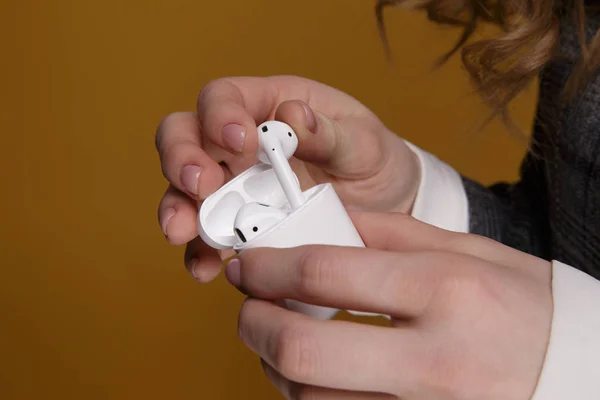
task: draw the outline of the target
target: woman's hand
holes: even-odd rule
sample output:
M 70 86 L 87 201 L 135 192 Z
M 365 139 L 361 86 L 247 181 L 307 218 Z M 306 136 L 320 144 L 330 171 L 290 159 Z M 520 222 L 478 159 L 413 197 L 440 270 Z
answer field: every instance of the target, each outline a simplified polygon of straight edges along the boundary
M 289 76 L 277 76 L 265 78 L 243 77 L 220 79 L 208 84 L 199 95 L 196 113 L 175 113 L 164 119 L 157 130 L 156 141 L 163 172 L 170 184 L 159 206 L 159 220 L 163 231 L 171 244 L 178 245 L 190 242 L 186 254 L 186 265 L 197 279 L 204 282 L 211 280 L 219 273 L 222 255 L 204 245 L 197 236 L 196 217 L 199 203 L 234 176 L 242 172 L 257 162 L 255 155 L 258 144 L 256 125 L 267 120 L 276 119 L 290 124 L 299 136 L 299 147 L 291 163 L 305 189 L 317 183 L 331 182 L 346 205 L 374 211 L 408 211 L 412 206 L 420 180 L 417 159 L 400 138 L 390 132 L 376 116 L 354 98 L 328 86 L 302 78 Z
M 315 246 L 286 249 L 255 249 L 242 252 L 238 260 L 231 261 L 225 271 L 229 281 L 250 297 L 243 305 L 239 318 L 239 334 L 247 346 L 261 357 L 267 376 L 287 399 L 368 399 L 373 398 L 491 400 L 528 400 L 534 392 L 543 363 L 548 342 L 552 316 L 551 275 L 550 263 L 478 236 L 448 232 L 422 223 L 402 214 L 353 213 L 353 219 L 369 249 Z M 341 321 L 321 321 L 281 308 L 274 303 L 281 299 L 292 299 L 321 306 L 391 315 L 393 327 L 379 327 Z

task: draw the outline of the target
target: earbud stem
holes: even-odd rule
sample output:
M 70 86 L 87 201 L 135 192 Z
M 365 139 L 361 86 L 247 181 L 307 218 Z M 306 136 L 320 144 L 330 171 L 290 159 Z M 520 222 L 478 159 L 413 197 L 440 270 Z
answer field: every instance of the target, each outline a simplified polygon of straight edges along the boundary
M 300 187 L 297 182 L 293 171 L 288 160 L 285 156 L 278 141 L 270 138 L 267 139 L 268 142 L 263 150 L 265 151 L 273 169 L 281 185 L 285 195 L 292 209 L 298 209 L 304 204 L 305 200 Z

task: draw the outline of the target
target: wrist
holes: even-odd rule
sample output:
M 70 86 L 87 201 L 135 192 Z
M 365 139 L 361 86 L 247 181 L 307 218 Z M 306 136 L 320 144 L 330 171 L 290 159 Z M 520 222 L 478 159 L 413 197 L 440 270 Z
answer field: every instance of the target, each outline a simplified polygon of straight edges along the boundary
M 383 211 L 388 212 L 408 214 L 412 214 L 413 208 L 418 195 L 421 184 L 422 164 L 418 156 L 403 139 L 393 133 L 389 134 L 394 138 L 388 145 L 391 155 L 389 165 L 387 169 L 390 176 L 388 180 L 391 186 L 397 186 L 396 191 L 397 194 L 396 199 L 391 206 L 388 207 Z
M 409 172 L 410 178 L 405 182 L 405 186 L 402 190 L 403 194 L 400 202 L 388 210 L 388 212 L 395 212 L 412 215 L 416 199 L 419 192 L 419 188 L 421 183 L 421 165 L 417 155 L 413 152 L 409 150 L 408 158 L 410 159 L 410 163 Z

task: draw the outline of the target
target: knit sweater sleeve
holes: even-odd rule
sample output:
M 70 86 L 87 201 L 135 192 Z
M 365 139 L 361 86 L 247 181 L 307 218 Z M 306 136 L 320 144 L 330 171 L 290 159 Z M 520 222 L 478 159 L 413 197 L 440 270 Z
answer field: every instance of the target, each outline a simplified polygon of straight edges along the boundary
M 491 238 L 506 245 L 547 260 L 551 258 L 551 251 L 549 247 L 551 234 L 547 206 L 547 193 L 543 162 L 531 153 L 526 156 L 521 167 L 520 181 L 513 183 L 500 183 L 487 187 L 465 177 L 461 177 L 469 206 L 469 232 Z
M 537 172 L 543 170 L 537 159 L 531 155 L 527 156 L 522 168 L 521 181 L 515 184 L 504 183 L 486 187 L 461 176 L 448 165 L 440 161 L 436 157 L 409 144 L 421 162 L 422 178 L 412 214 L 417 219 L 448 230 L 481 234 L 544 258 L 549 254 L 543 243 L 550 243 L 545 238 L 549 231 L 548 223 L 544 222 L 545 206 L 544 175 Z M 600 328 L 600 282 L 589 275 L 562 263 L 553 260 L 553 275 L 552 292 L 554 305 L 552 328 L 544 364 L 533 399 L 538 400 L 570 399 L 589 400 L 600 398 L 597 381 L 600 374 L 600 365 L 597 361 L 600 354 L 600 341 L 597 334 Z
M 431 154 L 409 143 L 408 145 L 420 161 L 421 167 L 421 183 L 412 213 L 415 218 L 427 223 L 449 230 L 482 235 L 522 251 L 548 260 L 550 256 L 549 242 L 550 228 L 547 216 L 547 205 L 543 161 L 535 157 L 533 152 L 527 155 L 521 167 L 521 179 L 516 183 L 500 183 L 487 187 L 457 173 L 454 169 Z

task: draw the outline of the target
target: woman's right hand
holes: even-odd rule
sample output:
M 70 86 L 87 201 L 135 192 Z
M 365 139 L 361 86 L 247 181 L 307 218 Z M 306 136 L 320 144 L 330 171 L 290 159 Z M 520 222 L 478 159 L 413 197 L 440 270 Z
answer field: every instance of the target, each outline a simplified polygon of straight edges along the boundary
M 187 244 L 185 259 L 188 270 L 199 282 L 209 282 L 219 274 L 225 254 L 208 247 L 198 236 L 197 215 L 199 204 L 228 180 L 244 171 L 257 162 L 255 154 L 258 147 L 257 125 L 267 120 L 275 119 L 289 124 L 299 137 L 299 145 L 291 164 L 304 188 L 327 182 L 332 183 L 345 206 L 373 211 L 396 212 L 409 212 L 415 199 L 420 179 L 419 166 L 416 157 L 403 141 L 393 133 L 367 108 L 351 96 L 323 84 L 296 76 L 274 76 L 265 78 L 253 77 L 224 78 L 208 83 L 199 95 L 196 112 L 182 112 L 169 115 L 159 125 L 156 136 L 156 143 L 164 176 L 169 181 L 169 186 L 159 205 L 159 221 L 164 234 L 172 245 Z

